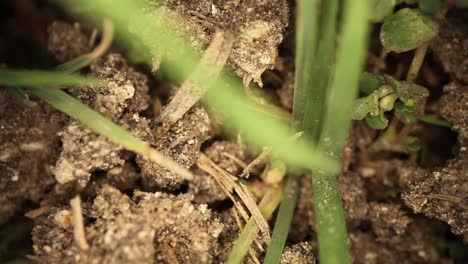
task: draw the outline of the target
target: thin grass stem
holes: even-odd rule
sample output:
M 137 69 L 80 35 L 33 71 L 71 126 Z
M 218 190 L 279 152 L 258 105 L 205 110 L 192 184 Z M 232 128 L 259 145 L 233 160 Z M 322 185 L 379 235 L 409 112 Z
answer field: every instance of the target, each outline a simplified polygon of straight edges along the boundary
M 298 192 L 299 188 L 298 181 L 298 177 L 293 176 L 289 176 L 286 181 L 284 189 L 283 196 L 274 228 L 270 244 L 269 246 L 263 264 L 275 264 L 280 263 L 281 257 L 288 233 L 295 209 L 298 197 Z
M 450 128 L 452 127 L 450 123 L 448 121 L 429 116 L 423 116 L 419 118 L 419 120 L 425 123 L 429 124 L 443 127 Z
M 102 83 L 103 81 L 99 79 L 91 77 L 87 77 L 56 71 L 33 70 L 17 69 L 0 69 L 0 85 L 6 86 L 27 87 L 58 87 L 66 85 L 69 86 L 73 86 L 96 85 Z
M 315 57 L 317 39 L 319 15 L 319 0 L 297 0 L 296 41 L 296 58 L 295 63 L 296 67 L 294 96 L 293 103 L 293 118 L 297 127 L 302 127 L 302 122 L 304 118 L 307 94 L 311 93 L 307 91 L 313 86 L 311 77 L 312 67 Z
M 226 262 L 226 264 L 236 264 L 240 263 L 248 252 L 259 230 L 259 229 L 254 218 L 252 216 L 248 221 L 241 233 L 230 253 Z M 282 196 L 282 192 L 281 188 L 270 188 L 265 194 L 258 206 L 262 214 L 265 219 L 269 219 L 278 206 Z
M 139 139 L 121 127 L 94 110 L 83 104 L 76 99 L 59 89 L 49 88 L 35 88 L 33 89 L 28 89 L 28 92 L 40 98 L 62 112 L 78 120 L 89 128 L 115 142 L 122 145 L 126 148 L 135 152 L 150 160 L 155 162 L 169 170 L 174 172 L 184 177 L 189 180 L 193 178 L 193 176 L 190 171 L 182 167 L 176 162 L 153 149 L 145 142 Z
M 360 1 L 346 0 L 344 6 L 341 36 L 337 59 L 335 74 L 327 96 L 327 106 L 322 130 L 319 142 L 319 146 L 326 151 L 329 155 L 337 160 L 340 159 L 351 124 L 351 115 L 353 104 L 358 92 L 358 84 L 362 69 L 367 41 L 369 9 L 369 2 L 364 0 Z M 320 263 L 349 263 L 349 252 L 347 242 L 347 235 L 341 198 L 337 181 L 336 174 L 315 170 L 313 174 L 314 207 L 316 218 L 319 248 L 319 257 Z
M 330 79 L 333 73 L 333 66 L 336 52 L 335 48 L 337 24 L 338 0 L 329 0 L 321 2 L 320 35 L 318 41 L 318 46 L 316 55 L 314 61 L 307 62 L 312 65 L 312 71 L 311 86 L 305 88 L 307 91 L 307 101 L 306 103 L 303 124 L 303 129 L 305 132 L 305 137 L 311 140 L 316 144 L 319 139 L 323 121 L 323 117 L 326 107 L 326 97 Z

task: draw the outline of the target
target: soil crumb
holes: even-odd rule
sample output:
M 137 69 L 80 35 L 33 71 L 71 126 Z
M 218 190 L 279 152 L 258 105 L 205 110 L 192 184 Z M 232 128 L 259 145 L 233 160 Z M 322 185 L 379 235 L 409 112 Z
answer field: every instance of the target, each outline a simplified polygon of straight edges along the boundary
M 91 51 L 91 47 L 89 39 L 87 35 L 83 30 L 79 23 L 72 23 L 61 21 L 55 21 L 49 26 L 48 31 L 48 48 L 49 50 L 59 62 L 66 62 Z
M 60 151 L 60 141 L 56 134 L 64 125 L 66 118 L 43 102 L 29 101 L 30 107 L 23 104 L 8 95 L 7 89 L 0 89 L 0 205 L 0 225 L 5 223 L 22 209 L 22 205 L 27 201 L 39 202 L 55 181 L 50 168 L 55 162 Z
M 447 72 L 457 79 L 468 85 L 468 29 L 466 26 L 468 23 L 468 14 L 467 9 L 455 9 L 448 11 L 444 18 L 439 21 L 440 27 L 439 33 L 434 39 L 431 44 L 431 48 L 440 60 L 443 66 Z
M 459 85 L 452 83 L 445 87 L 446 95 L 443 101 L 444 104 L 441 110 L 442 116 L 446 118 L 453 124 L 453 129 L 457 131 L 460 147 L 457 155 L 455 159 L 449 161 L 445 167 L 426 170 L 419 168 L 415 169 L 411 175 L 407 186 L 407 190 L 402 196 L 405 203 L 417 213 L 422 213 L 432 218 L 436 218 L 446 222 L 452 227 L 452 231 L 456 234 L 463 235 L 465 242 L 468 242 L 468 207 L 466 206 L 468 199 L 468 106 L 468 86 Z
M 33 232 L 34 249 L 37 256 L 46 263 L 188 263 L 213 263 L 214 258 L 213 252 L 218 252 L 218 240 L 223 229 L 223 225 L 204 204 L 196 206 L 192 204 L 190 195 L 183 195 L 175 196 L 163 193 L 148 193 L 136 191 L 132 198 L 109 186 L 104 186 L 92 203 L 83 204 L 85 221 L 85 232 L 90 248 L 87 252 L 80 252 L 73 240 L 72 225 L 65 220 L 70 211 L 67 207 L 54 209 L 48 216 L 37 219 Z
M 252 80 L 262 86 L 261 74 L 267 69 L 273 69 L 278 53 L 277 46 L 282 42 L 284 30 L 288 24 L 289 12 L 287 0 L 277 0 L 257 1 L 253 0 L 243 1 L 220 1 L 216 0 L 202 1 L 188 1 L 168 0 L 162 1 L 162 6 L 158 1 L 148 0 L 149 4 L 157 8 L 154 12 L 164 12 L 165 16 L 171 16 L 181 23 L 177 26 L 181 31 L 181 35 L 187 34 L 193 36 L 188 40 L 194 48 L 209 44 L 216 28 L 232 31 L 236 34 L 236 39 L 228 59 L 228 63 L 239 76 L 243 78 L 244 84 L 248 85 Z M 170 14 L 173 9 L 178 15 Z
M 189 168 L 194 165 L 200 153 L 201 144 L 209 138 L 210 138 L 211 122 L 207 112 L 203 108 L 195 107 L 190 110 L 175 124 L 168 130 L 164 125 L 158 127 L 154 136 L 149 143 L 157 150 L 171 158 L 185 168 Z M 185 181 L 182 176 L 172 172 L 151 161 L 138 156 L 137 162 L 141 170 L 143 185 L 146 189 L 162 188 L 170 190 L 175 190 Z
M 313 247 L 307 242 L 302 242 L 289 247 L 285 247 L 284 251 L 281 258 L 281 264 L 314 264 L 316 263 L 315 258 L 313 252 Z
M 107 117 L 121 124 L 127 123 L 123 119 L 123 114 L 135 114 L 145 109 L 148 105 L 149 98 L 148 94 L 147 77 L 128 66 L 120 54 L 110 54 L 91 65 L 91 75 L 107 80 L 106 84 L 95 87 L 83 87 L 69 90 L 75 97 Z M 88 129 L 79 122 L 73 121 L 59 134 L 63 143 L 63 150 L 53 171 L 58 182 L 62 184 L 76 180 L 82 187 L 86 186 L 93 171 L 100 170 L 108 170 L 123 165 L 124 161 L 119 155 L 123 147 Z

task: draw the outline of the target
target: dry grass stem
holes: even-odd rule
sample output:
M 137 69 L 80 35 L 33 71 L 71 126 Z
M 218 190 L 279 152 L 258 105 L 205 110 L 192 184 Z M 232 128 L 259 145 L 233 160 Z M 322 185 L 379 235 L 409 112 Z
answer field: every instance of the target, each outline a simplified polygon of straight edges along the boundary
M 256 157 L 253 161 L 246 166 L 240 176 L 241 177 L 248 177 L 250 173 L 255 167 L 260 165 L 266 162 L 268 158 L 272 151 L 271 147 L 264 147 L 264 148 L 260 155 Z M 292 136 L 290 137 L 289 141 L 294 141 L 298 139 L 298 138 L 302 136 L 303 132 L 302 131 L 296 133 Z
M 198 159 L 197 164 L 201 169 L 205 171 L 211 175 L 215 178 L 220 178 L 219 182 L 225 185 L 226 189 L 230 190 L 234 190 L 243 202 L 255 220 L 264 237 L 266 241 L 270 241 L 270 233 L 269 226 L 252 196 L 246 186 L 241 183 L 237 184 L 234 179 L 236 178 L 217 166 L 214 162 L 209 159 L 206 155 L 202 154 Z
M 170 126 L 178 121 L 203 95 L 209 87 L 205 86 L 201 87 L 197 82 L 200 77 L 200 71 L 195 70 L 182 85 L 170 102 L 158 118 L 158 121 L 164 124 L 168 124 Z M 205 52 L 201 60 L 202 68 L 206 71 L 203 78 L 210 80 L 216 79 L 223 68 L 228 58 L 234 41 L 234 35 L 228 31 L 217 29 L 209 46 Z
M 75 197 L 71 199 L 70 203 L 72 212 L 73 232 L 75 242 L 80 249 L 84 251 L 86 251 L 90 248 L 86 240 L 84 229 L 83 215 L 82 214 L 81 199 L 79 195 L 76 195 Z

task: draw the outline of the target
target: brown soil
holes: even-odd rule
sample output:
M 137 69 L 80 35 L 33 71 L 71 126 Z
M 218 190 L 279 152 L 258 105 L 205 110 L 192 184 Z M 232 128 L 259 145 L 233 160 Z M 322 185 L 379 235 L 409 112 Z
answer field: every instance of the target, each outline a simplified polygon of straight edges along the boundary
M 242 144 L 242 133 L 232 138 L 218 128 L 215 110 L 196 105 L 171 127 L 155 121 L 175 90 L 159 73 L 160 62 L 171 54 L 154 54 L 152 70 L 131 63 L 129 56 L 116 46 L 81 72 L 108 80 L 104 86 L 67 89 L 68 93 L 127 129 L 192 172 L 195 177 L 190 181 L 113 143 L 35 98 L 18 99 L 6 88 L 0 86 L 0 235 L 19 223 L 17 218 L 27 213 L 34 228 L 24 230 L 32 240 L 33 246 L 27 248 L 31 259 L 46 263 L 223 263 L 240 232 L 236 218 L 241 218 L 216 179 L 195 164 L 202 152 L 221 169 L 236 177 L 259 154 Z M 365 122 L 354 122 L 343 157 L 344 172 L 338 177 L 343 199 L 353 263 L 466 263 L 468 259 L 468 105 L 468 11 L 452 9 L 440 20 L 440 34 L 432 42 L 418 82 L 427 85 L 432 94 L 426 110 L 449 121 L 453 131 L 419 123 L 411 129 L 410 134 L 422 138 L 436 138 L 437 145 L 424 141 L 422 150 L 415 154 L 375 145 L 383 132 L 371 129 Z M 294 80 L 294 21 L 294 6 L 285 0 L 210 1 L 148 1 L 152 7 L 145 12 L 160 12 L 179 21 L 178 31 L 200 54 L 210 42 L 217 27 L 223 27 L 235 33 L 235 40 L 226 65 L 248 84 L 253 80 L 283 109 L 291 111 Z M 1 20 L 10 21 L 9 27 L 0 26 L 0 64 L 27 68 L 38 64 L 28 63 L 27 56 L 44 57 L 22 42 L 29 41 L 31 46 L 48 48 L 47 62 L 65 62 L 91 50 L 93 29 L 57 12 L 56 8 L 35 0 L 11 1 L 0 4 L 0 9 L 12 10 L 11 14 L 0 13 Z M 281 263 L 315 263 L 317 246 L 312 198 L 311 175 L 301 177 L 299 199 Z M 75 241 L 69 200 L 77 194 L 81 194 L 85 237 L 90 249 L 83 251 Z M 401 78 L 401 68 L 407 67 L 412 54 L 391 55 L 383 62 L 368 61 L 368 70 L 374 69 L 377 63 L 385 63 L 385 73 Z M 246 184 L 253 194 L 261 193 L 262 170 L 265 165 L 261 164 L 246 178 L 238 179 Z M 0 241 L 0 262 L 17 258 L 15 245 Z M 256 245 L 244 263 L 263 259 L 265 253 Z M 23 21 L 24 10 L 34 10 L 40 15 Z M 371 45 L 368 56 L 373 57 L 380 53 L 380 45 Z M 403 124 L 397 122 L 396 129 L 403 130 Z M 21 246 L 27 247 L 29 243 L 20 241 Z M 375 44 L 378 33 L 371 38 Z M 6 255 L 4 248 L 14 253 Z

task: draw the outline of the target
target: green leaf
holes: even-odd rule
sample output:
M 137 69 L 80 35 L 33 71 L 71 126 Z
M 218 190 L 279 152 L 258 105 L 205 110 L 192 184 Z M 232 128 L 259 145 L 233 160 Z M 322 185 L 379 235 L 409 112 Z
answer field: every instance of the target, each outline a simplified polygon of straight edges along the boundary
M 380 37 L 382 45 L 387 49 L 398 53 L 408 51 L 414 49 L 423 44 L 431 40 L 438 33 L 438 27 L 437 23 L 427 16 L 416 10 L 408 8 L 404 8 L 387 18 L 381 28 Z
M 417 118 L 415 114 L 415 111 L 413 106 L 408 106 L 400 102 L 396 102 L 395 105 L 395 113 L 398 119 L 405 123 L 406 124 L 413 124 L 417 122 Z
M 405 138 L 403 143 L 407 151 L 412 152 L 418 152 L 421 148 L 421 143 L 418 137 L 409 136 Z
M 442 8 L 443 4 L 441 0 L 419 0 L 419 8 L 422 12 L 430 14 L 433 14 L 440 10 Z
M 388 125 L 388 120 L 384 115 L 382 110 L 379 115 L 375 116 L 371 116 L 371 115 L 366 116 L 366 120 L 369 126 L 375 129 L 383 129 L 387 127 Z
M 429 91 L 426 88 L 413 83 L 411 83 L 404 81 L 399 81 L 388 75 L 385 75 L 385 78 L 387 81 L 393 88 L 401 101 L 407 106 L 412 107 L 414 114 L 418 117 L 422 115 L 424 108 L 425 103 L 429 95 Z
M 375 93 L 372 94 L 366 97 L 357 99 L 354 106 L 352 114 L 352 119 L 355 120 L 361 120 L 365 118 L 368 114 L 375 116 L 379 114 L 378 99 L 378 98 Z
M 416 100 L 417 102 L 417 98 L 424 98 L 429 96 L 429 92 L 426 88 L 416 84 L 398 80 L 389 75 L 384 75 L 385 79 L 390 86 L 394 89 L 398 96 L 402 101 L 406 103 L 409 100 Z
M 394 8 L 396 4 L 396 0 L 371 0 L 371 5 L 372 11 L 370 19 L 371 22 L 379 22 L 383 20 L 384 18 L 393 13 Z
M 393 88 L 388 85 L 383 85 L 369 95 L 365 97 L 357 99 L 353 108 L 352 117 L 353 120 L 361 120 L 365 118 L 368 113 L 372 116 L 378 116 L 380 111 L 379 108 L 379 99 L 393 94 Z M 390 102 L 386 102 L 391 98 L 389 98 L 384 101 L 384 105 L 387 107 Z M 387 111 L 389 110 L 384 110 Z
M 359 85 L 360 91 L 366 94 L 369 94 L 376 90 L 380 87 L 386 83 L 385 79 L 382 75 L 370 73 L 368 72 L 364 72 L 361 76 Z
M 69 74 L 57 71 L 29 70 L 20 70 L 0 69 L 0 85 L 8 86 L 27 87 L 31 88 L 38 87 L 49 87 L 70 86 L 74 86 L 95 85 L 103 82 L 96 78 L 95 78 Z

